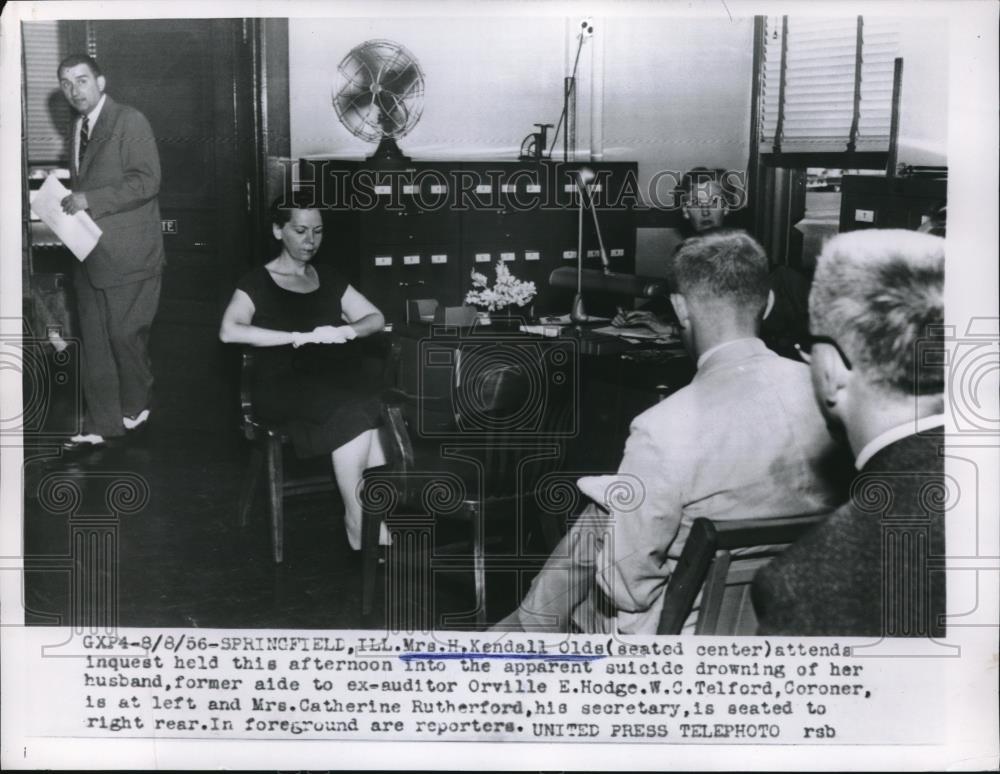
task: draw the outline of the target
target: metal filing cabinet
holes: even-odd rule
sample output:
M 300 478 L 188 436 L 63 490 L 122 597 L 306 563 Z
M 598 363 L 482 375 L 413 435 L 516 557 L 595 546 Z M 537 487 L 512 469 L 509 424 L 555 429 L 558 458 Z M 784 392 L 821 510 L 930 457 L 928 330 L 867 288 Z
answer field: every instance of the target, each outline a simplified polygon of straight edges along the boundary
M 333 232 L 337 265 L 393 324 L 405 321 L 406 299 L 433 298 L 446 305 L 460 305 L 471 285 L 470 272 L 477 269 L 492 278 L 494 264 L 504 260 L 518 279 L 534 281 L 538 292 L 533 306 L 536 313 L 568 313 L 572 294 L 547 287 L 548 274 L 556 267 L 575 264 L 578 196 L 574 180 L 578 164 L 515 162 L 414 162 L 397 169 L 375 169 L 360 161 L 314 158 L 301 160 L 300 176 L 341 223 Z M 613 271 L 634 272 L 635 236 L 632 201 L 617 201 L 624 185 L 638 173 L 636 163 L 617 162 L 588 165 L 596 174 L 592 190 Z M 585 267 L 600 267 L 592 215 L 584 212 Z
M 843 177 L 840 218 L 840 232 L 871 228 L 888 228 L 917 229 L 921 224 L 922 220 L 935 206 L 944 202 L 947 195 L 947 179 L 943 176 L 920 176 L 887 178 L 882 176 L 847 175 Z

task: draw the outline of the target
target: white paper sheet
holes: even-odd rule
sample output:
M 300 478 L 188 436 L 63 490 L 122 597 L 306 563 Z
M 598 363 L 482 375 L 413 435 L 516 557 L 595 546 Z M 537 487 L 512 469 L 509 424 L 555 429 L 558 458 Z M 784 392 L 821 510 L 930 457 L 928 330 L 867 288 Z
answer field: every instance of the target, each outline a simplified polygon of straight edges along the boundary
M 62 210 L 61 201 L 70 193 L 55 176 L 50 174 L 31 200 L 31 208 L 53 231 L 71 252 L 82 262 L 95 247 L 102 233 L 100 229 L 89 215 L 82 211 L 70 216 Z
M 648 328 L 636 326 L 630 327 L 605 326 L 593 329 L 594 333 L 630 339 L 657 340 L 672 340 L 672 336 L 657 333 Z

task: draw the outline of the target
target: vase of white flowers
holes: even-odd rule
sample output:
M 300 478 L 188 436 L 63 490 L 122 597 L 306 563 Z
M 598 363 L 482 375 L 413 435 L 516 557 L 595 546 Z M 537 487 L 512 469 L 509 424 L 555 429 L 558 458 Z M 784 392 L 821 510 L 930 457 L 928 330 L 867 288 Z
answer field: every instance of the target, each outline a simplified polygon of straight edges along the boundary
M 504 262 L 500 260 L 495 267 L 496 280 L 491 288 L 486 275 L 474 270 L 471 274 L 473 288 L 466 295 L 464 303 L 474 305 L 489 312 L 491 319 L 508 319 L 512 317 L 530 318 L 531 312 L 530 305 L 537 293 L 535 282 L 519 280 L 512 274 Z

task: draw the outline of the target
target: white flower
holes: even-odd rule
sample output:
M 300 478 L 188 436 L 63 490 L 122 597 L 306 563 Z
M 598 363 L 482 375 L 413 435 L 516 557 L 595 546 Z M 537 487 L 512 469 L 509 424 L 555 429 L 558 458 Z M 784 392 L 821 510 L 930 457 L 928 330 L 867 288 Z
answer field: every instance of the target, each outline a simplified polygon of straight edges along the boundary
M 534 282 L 517 280 L 502 260 L 495 267 L 496 280 L 492 289 L 488 285 L 488 280 L 486 276 L 473 270 L 471 274 L 473 289 L 467 292 L 465 299 L 465 303 L 484 306 L 490 311 L 497 311 L 511 305 L 524 306 L 531 302 L 537 292 Z

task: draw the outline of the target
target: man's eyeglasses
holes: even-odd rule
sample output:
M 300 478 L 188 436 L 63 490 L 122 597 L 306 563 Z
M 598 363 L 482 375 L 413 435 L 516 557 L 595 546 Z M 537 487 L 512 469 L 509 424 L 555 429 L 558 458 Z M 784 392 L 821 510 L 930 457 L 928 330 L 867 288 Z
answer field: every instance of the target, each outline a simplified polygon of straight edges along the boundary
M 850 359 L 834 338 L 822 335 L 807 334 L 804 340 L 794 345 L 800 357 L 805 363 L 812 363 L 812 349 L 814 345 L 819 343 L 828 344 L 834 347 L 848 370 L 852 370 L 852 363 Z

